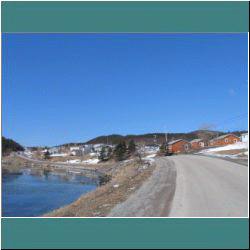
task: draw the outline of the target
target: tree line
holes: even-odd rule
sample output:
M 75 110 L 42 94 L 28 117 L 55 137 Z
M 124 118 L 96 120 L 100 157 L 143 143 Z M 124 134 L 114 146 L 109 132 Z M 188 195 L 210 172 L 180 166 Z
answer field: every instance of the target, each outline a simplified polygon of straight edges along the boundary
M 127 145 L 125 141 L 124 141 L 116 145 L 116 146 L 113 150 L 111 147 L 107 146 L 103 146 L 100 153 L 99 158 L 100 161 L 106 161 L 110 159 L 114 159 L 117 161 L 122 161 L 136 154 L 136 146 L 133 140 L 131 140 Z
M 2 136 L 2 154 L 8 154 L 14 151 L 14 152 L 19 151 L 24 151 L 24 147 L 19 144 L 13 140 L 9 139 L 6 138 Z
M 130 140 L 128 144 L 124 141 L 116 145 L 117 146 L 113 149 L 109 146 L 103 146 L 99 155 L 98 159 L 101 161 L 107 161 L 111 159 L 113 159 L 117 161 L 122 161 L 127 159 L 133 156 L 139 157 L 139 160 L 141 160 L 144 153 L 145 144 L 141 143 L 135 144 L 134 140 Z M 161 144 L 160 149 L 158 153 L 159 156 L 166 156 L 171 155 L 171 154 L 168 149 L 168 145 L 166 142 Z

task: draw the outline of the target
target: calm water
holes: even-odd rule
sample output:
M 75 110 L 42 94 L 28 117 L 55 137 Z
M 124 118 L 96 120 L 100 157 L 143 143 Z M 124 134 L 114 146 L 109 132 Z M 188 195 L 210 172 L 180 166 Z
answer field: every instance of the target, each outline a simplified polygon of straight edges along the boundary
M 97 179 L 90 178 L 73 174 L 69 174 L 63 173 L 59 174 L 51 173 L 47 174 L 42 171 L 31 172 L 27 170 L 23 170 L 20 175 L 12 175 L 6 174 L 2 175 L 2 217 L 29 217 L 38 216 L 71 203 L 85 193 L 96 189 L 98 181 Z

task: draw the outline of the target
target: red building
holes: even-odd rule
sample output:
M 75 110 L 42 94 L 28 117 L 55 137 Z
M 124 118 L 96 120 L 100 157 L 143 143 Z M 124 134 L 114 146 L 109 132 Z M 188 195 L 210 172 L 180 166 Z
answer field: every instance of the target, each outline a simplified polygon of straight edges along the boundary
M 221 136 L 220 136 L 214 139 L 209 141 L 209 146 L 221 146 L 231 144 L 233 144 L 240 141 L 240 137 L 237 136 L 233 134 L 229 134 Z
M 184 140 L 180 139 L 178 140 L 176 140 L 168 143 L 168 148 L 170 153 L 175 153 L 186 152 L 190 150 L 191 148 L 191 144 L 188 142 Z
M 205 139 L 195 139 L 190 142 L 191 144 L 191 148 L 194 149 L 199 149 L 203 148 L 208 145 L 207 140 Z

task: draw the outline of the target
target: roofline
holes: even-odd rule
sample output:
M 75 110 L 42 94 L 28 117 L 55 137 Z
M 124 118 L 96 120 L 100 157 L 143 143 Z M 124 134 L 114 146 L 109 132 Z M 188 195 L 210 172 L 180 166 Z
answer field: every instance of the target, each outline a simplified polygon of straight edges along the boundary
M 168 144 L 172 143 L 170 144 L 174 144 L 178 142 L 183 141 L 187 143 L 191 143 L 183 139 L 177 139 L 179 140 L 175 140 L 173 141 L 168 143 Z
M 224 139 L 225 138 L 231 135 L 238 138 L 239 139 L 241 138 L 239 137 L 234 134 L 230 133 L 230 134 L 223 135 L 215 138 L 213 139 L 212 140 Z M 211 141 L 211 140 L 210 140 L 210 141 Z

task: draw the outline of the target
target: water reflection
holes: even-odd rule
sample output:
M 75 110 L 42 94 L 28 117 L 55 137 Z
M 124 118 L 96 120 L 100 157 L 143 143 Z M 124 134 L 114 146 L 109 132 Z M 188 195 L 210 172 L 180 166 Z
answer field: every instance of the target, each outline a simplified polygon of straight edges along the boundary
M 39 169 L 35 170 L 27 169 L 17 173 L 6 173 L 2 175 L 2 216 L 6 217 L 10 217 L 14 216 L 19 217 L 36 216 L 41 215 L 55 209 L 68 204 L 79 198 L 82 195 L 87 192 L 94 190 L 99 183 L 99 180 L 95 178 L 79 175 L 74 173 L 56 172 L 46 171 Z
M 2 174 L 2 182 L 9 182 L 13 181 L 18 178 L 23 174 L 23 172 L 9 173 L 10 172 L 6 173 L 7 172 L 3 173 Z
M 81 175 L 76 173 L 68 172 L 55 172 L 48 170 L 35 170 L 27 169 L 29 170 L 24 170 L 23 173 L 27 175 L 27 174 L 32 176 L 36 178 L 41 180 L 43 179 L 57 181 L 68 183 L 73 183 L 90 184 L 99 185 L 99 178 L 97 178 Z

